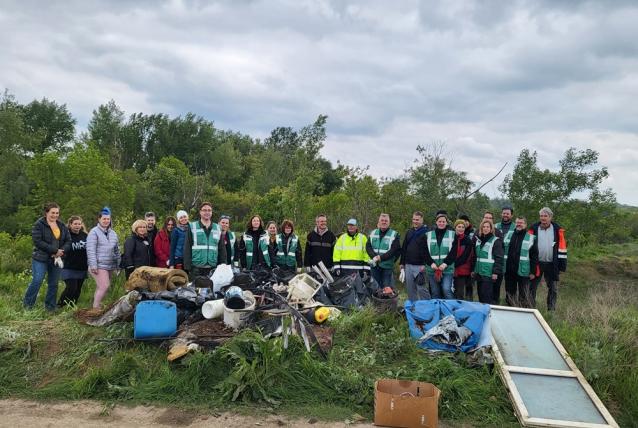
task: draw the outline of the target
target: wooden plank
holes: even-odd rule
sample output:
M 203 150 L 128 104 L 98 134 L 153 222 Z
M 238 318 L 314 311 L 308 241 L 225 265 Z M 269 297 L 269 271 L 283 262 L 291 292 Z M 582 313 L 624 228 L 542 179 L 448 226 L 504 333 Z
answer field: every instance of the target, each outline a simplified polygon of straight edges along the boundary
M 590 399 L 609 425 L 613 427 L 619 427 L 613 417 L 602 402 L 593 389 L 589 384 L 569 355 L 569 354 L 546 321 L 542 316 L 538 310 L 534 310 L 534 315 L 556 347 L 563 356 L 567 364 L 572 370 L 575 373 L 576 377 Z
M 537 427 L 548 427 L 581 428 L 609 428 L 609 425 L 605 424 L 599 424 L 582 422 L 570 421 L 557 420 L 540 418 L 528 418 L 527 422 L 530 424 L 524 426 Z
M 518 419 L 522 423 L 529 418 L 529 413 L 516 386 L 511 377 L 509 371 L 505 369 L 506 365 L 495 340 L 492 337 L 492 352 L 496 359 L 496 363 L 499 367 L 498 373 L 505 384 L 510 398 L 514 405 L 514 409 Z
M 493 305 L 491 309 L 532 313 L 556 348 L 564 358 L 571 371 L 530 368 L 506 365 L 495 339 L 492 337 L 492 351 L 499 368 L 499 375 L 505 384 L 514 406 L 514 410 L 522 426 L 551 427 L 607 428 L 611 427 L 618 428 L 618 425 L 607 409 L 588 383 L 550 327 L 537 309 L 517 308 Z M 598 424 L 570 421 L 564 421 L 531 417 L 511 376 L 510 372 L 517 373 L 534 374 L 544 376 L 555 376 L 576 378 L 579 383 L 589 398 L 608 424 Z
M 531 374 L 550 376 L 566 377 L 570 377 L 574 378 L 578 376 L 572 371 L 548 369 L 535 368 L 515 366 L 505 366 L 505 369 L 511 372 Z

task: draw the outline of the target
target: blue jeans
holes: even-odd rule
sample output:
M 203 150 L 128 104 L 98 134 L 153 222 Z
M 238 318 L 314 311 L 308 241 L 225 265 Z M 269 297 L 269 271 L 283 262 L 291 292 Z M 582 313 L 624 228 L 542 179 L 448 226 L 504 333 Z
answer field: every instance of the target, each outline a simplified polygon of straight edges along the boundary
M 30 309 L 35 305 L 39 290 L 46 274 L 48 278 L 48 285 L 45 300 L 45 308 L 50 311 L 55 310 L 57 305 L 57 287 L 61 269 L 54 265 L 52 257 L 51 260 L 47 262 L 43 262 L 32 260 L 32 270 L 33 276 L 32 280 L 28 286 L 23 301 L 24 307 Z
M 394 288 L 393 269 L 386 269 L 375 266 L 371 268 L 371 274 L 372 278 L 376 281 L 380 288 L 383 288 L 387 286 Z
M 440 283 L 435 280 L 435 276 L 432 272 L 432 274 L 428 274 L 428 277 L 432 293 L 432 299 L 454 299 L 452 288 L 453 284 L 453 273 L 443 273 L 441 279 Z

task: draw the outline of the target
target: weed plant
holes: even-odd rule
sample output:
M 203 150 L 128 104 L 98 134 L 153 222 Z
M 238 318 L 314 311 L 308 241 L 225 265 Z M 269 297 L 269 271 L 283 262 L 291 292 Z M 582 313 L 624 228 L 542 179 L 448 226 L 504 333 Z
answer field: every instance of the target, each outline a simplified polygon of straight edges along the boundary
M 188 408 L 231 409 L 238 412 L 273 411 L 299 416 L 343 420 L 357 413 L 372 418 L 375 379 L 396 378 L 430 382 L 441 388 L 440 416 L 445 420 L 481 426 L 517 426 L 512 407 L 498 375 L 488 367 L 471 367 L 463 354 L 430 354 L 418 348 L 410 337 L 405 319 L 395 314 L 377 314 L 370 308 L 342 316 L 331 325 L 335 328 L 333 348 L 325 361 L 315 352 L 307 353 L 301 341 L 293 338 L 285 350 L 281 338 L 265 339 L 257 332 L 246 331 L 215 350 L 193 354 L 175 363 L 168 363 L 166 346 L 117 340 L 132 336 L 132 323 L 118 323 L 103 329 L 80 325 L 73 316 L 73 307 L 52 315 L 42 309 L 43 288 L 36 309 L 27 312 L 21 308 L 21 297 L 30 278 L 29 263 L 0 271 L 0 397 L 18 397 L 42 399 L 97 399 L 105 402 L 167 404 Z M 538 301 L 551 326 L 592 386 L 622 426 L 632 426 L 638 417 L 638 294 L 633 282 L 637 274 L 638 245 L 628 244 L 621 246 L 610 246 L 607 252 L 580 250 L 562 278 L 557 312 L 549 316 L 544 310 L 544 286 L 539 292 Z M 95 283 L 88 280 L 78 307 L 90 306 Z M 120 278 L 106 300 L 112 301 L 122 294 L 122 282 Z M 3 251 L 26 251 L 21 243 L 7 241 Z

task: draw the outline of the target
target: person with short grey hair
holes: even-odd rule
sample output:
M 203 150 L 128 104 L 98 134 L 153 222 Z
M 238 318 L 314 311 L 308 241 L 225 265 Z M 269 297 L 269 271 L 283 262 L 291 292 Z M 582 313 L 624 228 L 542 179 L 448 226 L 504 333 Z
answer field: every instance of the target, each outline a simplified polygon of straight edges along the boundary
M 558 291 L 558 285 L 560 272 L 565 272 L 567 263 L 567 247 L 563 228 L 558 224 L 553 221 L 553 211 L 548 207 L 543 207 L 539 212 L 540 221 L 534 224 L 531 228 L 529 232 L 535 236 L 537 241 L 539 265 L 535 273 L 535 278 L 531 280 L 530 289 L 530 301 L 531 307 L 535 307 L 536 303 L 536 291 L 543 276 L 548 287 L 547 304 L 547 309 L 550 311 L 555 310 Z

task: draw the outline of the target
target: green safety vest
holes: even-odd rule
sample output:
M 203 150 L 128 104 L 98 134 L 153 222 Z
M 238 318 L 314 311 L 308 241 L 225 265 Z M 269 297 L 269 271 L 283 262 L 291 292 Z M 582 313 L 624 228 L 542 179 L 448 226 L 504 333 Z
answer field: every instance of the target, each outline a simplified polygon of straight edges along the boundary
M 292 267 L 296 267 L 296 259 L 295 255 L 298 245 L 298 237 L 293 233 L 289 238 L 287 243 L 288 248 L 286 252 L 283 243 L 283 239 L 284 233 L 278 234 L 276 239 L 277 249 L 277 256 L 276 261 L 278 265 Z
M 481 239 L 477 237 L 475 250 L 476 256 L 475 272 L 482 276 L 491 276 L 493 273 L 494 262 L 493 253 L 493 247 L 495 243 L 498 238 L 496 236 L 492 236 L 484 245 L 481 249 Z
M 191 251 L 192 266 L 198 267 L 209 266 L 213 268 L 217 267 L 218 257 L 218 247 L 221 236 L 221 227 L 216 223 L 211 223 L 211 229 L 209 234 L 207 237 L 200 222 L 201 221 L 190 222 L 190 229 L 192 236 L 192 253 Z
M 381 232 L 380 229 L 376 229 L 371 232 L 369 237 L 371 245 L 375 254 L 380 255 L 380 256 L 386 253 L 390 250 L 392 244 L 398 233 L 392 229 L 388 229 L 384 237 L 380 239 Z M 380 262 L 378 265 L 380 268 L 387 269 L 393 269 L 396 258 L 395 256 L 394 258 Z
M 441 265 L 449 253 L 455 238 L 455 232 L 451 230 L 446 230 L 441 242 L 440 247 L 437 241 L 435 229 L 427 232 L 427 242 L 430 255 L 437 266 Z M 454 269 L 454 262 L 445 269 L 443 273 L 453 273 Z M 433 275 L 434 271 L 430 266 L 426 266 L 426 272 Z
M 517 276 L 528 277 L 530 273 L 530 267 L 529 250 L 533 245 L 535 240 L 535 236 L 525 232 L 525 236 L 521 246 Z M 504 266 L 503 273 L 506 272 L 509 247 L 514 230 L 510 230 L 504 238 Z
M 236 236 L 234 232 L 230 231 L 227 232 L 230 245 L 231 257 L 231 263 L 234 263 L 235 251 Z
M 244 234 L 244 239 L 246 250 L 246 262 L 247 266 L 244 266 L 249 270 L 253 268 L 252 263 L 253 257 L 254 245 L 252 237 L 250 234 Z M 264 257 L 265 262 L 269 267 L 271 266 L 270 257 L 268 251 L 268 237 L 265 231 L 260 237 L 258 243 L 258 251 L 261 251 Z

